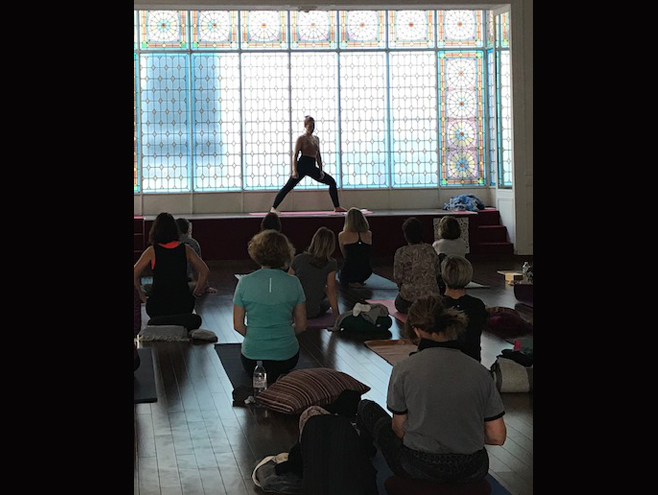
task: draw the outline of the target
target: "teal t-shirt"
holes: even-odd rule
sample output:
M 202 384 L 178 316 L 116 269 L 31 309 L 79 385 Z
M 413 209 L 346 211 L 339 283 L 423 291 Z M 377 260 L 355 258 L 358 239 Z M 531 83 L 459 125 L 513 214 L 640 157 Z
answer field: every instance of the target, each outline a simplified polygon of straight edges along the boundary
M 260 269 L 241 278 L 237 286 L 234 297 L 234 304 L 245 308 L 247 332 L 242 345 L 242 354 L 249 359 L 256 360 L 267 360 L 284 361 L 294 356 L 299 351 L 299 344 L 293 328 L 293 310 L 296 305 L 305 301 L 304 291 L 298 278 L 290 275 L 279 269 Z

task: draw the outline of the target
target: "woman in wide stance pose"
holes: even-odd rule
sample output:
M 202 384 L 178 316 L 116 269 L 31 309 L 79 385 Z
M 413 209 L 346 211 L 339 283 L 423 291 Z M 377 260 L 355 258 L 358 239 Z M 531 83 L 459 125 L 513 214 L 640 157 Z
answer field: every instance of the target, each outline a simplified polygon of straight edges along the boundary
M 292 160 L 292 172 L 290 178 L 287 183 L 280 191 L 277 195 L 270 211 L 274 213 L 278 213 L 277 209 L 289 192 L 291 192 L 307 175 L 311 177 L 315 180 L 330 187 L 329 191 L 334 207 L 334 212 L 346 212 L 347 210 L 341 207 L 339 202 L 337 186 L 335 179 L 323 171 L 323 163 L 320 151 L 320 146 L 318 137 L 313 135 L 315 128 L 315 120 L 310 116 L 306 116 L 304 120 L 304 124 L 306 132 L 297 139 Z

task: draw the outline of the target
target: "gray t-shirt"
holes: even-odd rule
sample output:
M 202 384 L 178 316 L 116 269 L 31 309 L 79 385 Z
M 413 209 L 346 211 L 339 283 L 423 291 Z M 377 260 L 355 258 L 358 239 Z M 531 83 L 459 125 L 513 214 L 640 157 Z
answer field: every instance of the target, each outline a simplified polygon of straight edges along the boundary
M 439 343 L 423 340 L 419 348 L 427 347 L 394 366 L 389 383 L 387 402 L 388 409 L 393 413 L 409 415 L 404 425 L 405 433 L 403 442 L 406 447 L 420 452 L 471 454 L 481 450 L 485 446 L 484 423 L 504 416 L 504 407 L 490 372 L 482 365 L 460 351 L 455 343 Z
M 315 266 L 311 263 L 313 259 L 312 255 L 308 253 L 301 253 L 294 258 L 291 266 L 302 285 L 306 298 L 307 317 L 312 318 L 319 315 L 321 305 L 325 297 L 325 290 L 329 273 L 337 271 L 337 261 L 331 258 L 324 266 L 320 267 Z

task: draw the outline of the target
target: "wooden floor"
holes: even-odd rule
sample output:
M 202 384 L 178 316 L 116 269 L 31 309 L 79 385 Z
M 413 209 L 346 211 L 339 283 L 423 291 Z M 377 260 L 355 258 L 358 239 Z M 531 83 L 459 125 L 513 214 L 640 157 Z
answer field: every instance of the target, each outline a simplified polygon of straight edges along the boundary
M 251 481 L 251 473 L 256 462 L 265 456 L 288 451 L 298 436 L 297 419 L 260 409 L 232 407 L 232 387 L 212 344 L 177 342 L 150 342 L 139 344 L 153 349 L 158 397 L 156 404 L 135 404 L 135 430 L 134 495 L 230 495 L 263 494 Z M 508 437 L 504 446 L 486 446 L 490 456 L 490 474 L 514 495 L 533 495 L 533 403 L 531 394 L 503 394 Z M 364 396 L 384 406 L 391 366 L 363 345 L 363 339 L 314 329 L 300 336 L 301 348 L 324 365 L 348 373 L 373 389 Z M 198 303 L 197 310 L 204 320 L 202 328 L 216 332 L 220 343 L 241 341 L 241 337 L 232 328 L 232 297 L 237 281 L 233 274 L 248 272 L 255 268 L 251 262 L 225 262 L 211 266 L 211 285 L 218 289 L 218 294 L 204 296 Z M 532 320 L 532 309 L 518 303 L 510 286 L 505 285 L 503 276 L 495 273 L 499 270 L 519 269 L 524 261 L 517 257 L 491 259 L 471 257 L 474 267 L 474 281 L 491 288 L 469 290 L 470 294 L 482 299 L 487 306 L 504 306 L 518 309 L 526 319 Z M 511 348 L 511 344 L 486 333 L 482 338 L 484 366 L 489 367 L 502 349 Z M 351 309 L 358 297 L 382 299 L 396 297 L 389 291 L 363 291 L 341 293 L 339 300 L 341 312 Z M 389 262 L 374 266 L 376 273 L 391 279 L 392 267 Z M 400 329 L 396 320 L 392 329 L 393 338 L 398 338 Z

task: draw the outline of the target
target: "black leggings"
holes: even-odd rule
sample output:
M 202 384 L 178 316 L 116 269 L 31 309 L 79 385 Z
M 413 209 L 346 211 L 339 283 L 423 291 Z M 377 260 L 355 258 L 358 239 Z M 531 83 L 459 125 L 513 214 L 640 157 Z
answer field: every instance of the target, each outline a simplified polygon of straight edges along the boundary
M 293 357 L 285 361 L 263 360 L 263 365 L 267 373 L 267 380 L 269 385 L 275 382 L 280 375 L 287 373 L 293 369 L 297 365 L 299 358 L 299 350 Z M 249 374 L 252 375 L 257 364 L 257 360 L 252 360 L 246 357 L 241 353 L 241 359 L 244 370 Z
M 337 208 L 340 206 L 336 181 L 333 177 L 325 173 L 322 179 L 320 169 L 316 166 L 314 158 L 302 155 L 297 164 L 298 179 L 291 177 L 286 184 L 277 195 L 272 208 L 277 208 L 283 201 L 289 192 L 291 192 L 307 175 L 317 181 L 330 187 L 329 191 L 334 207 Z
M 437 483 L 468 483 L 478 481 L 486 476 L 489 468 L 489 458 L 485 448 L 472 454 L 453 454 L 449 453 L 435 454 L 412 450 L 404 445 L 402 440 L 392 431 L 392 419 L 383 408 L 373 401 L 365 399 L 359 403 L 357 410 L 357 424 L 365 440 L 369 436 L 380 449 L 384 458 L 394 474 L 403 477 L 424 480 Z

